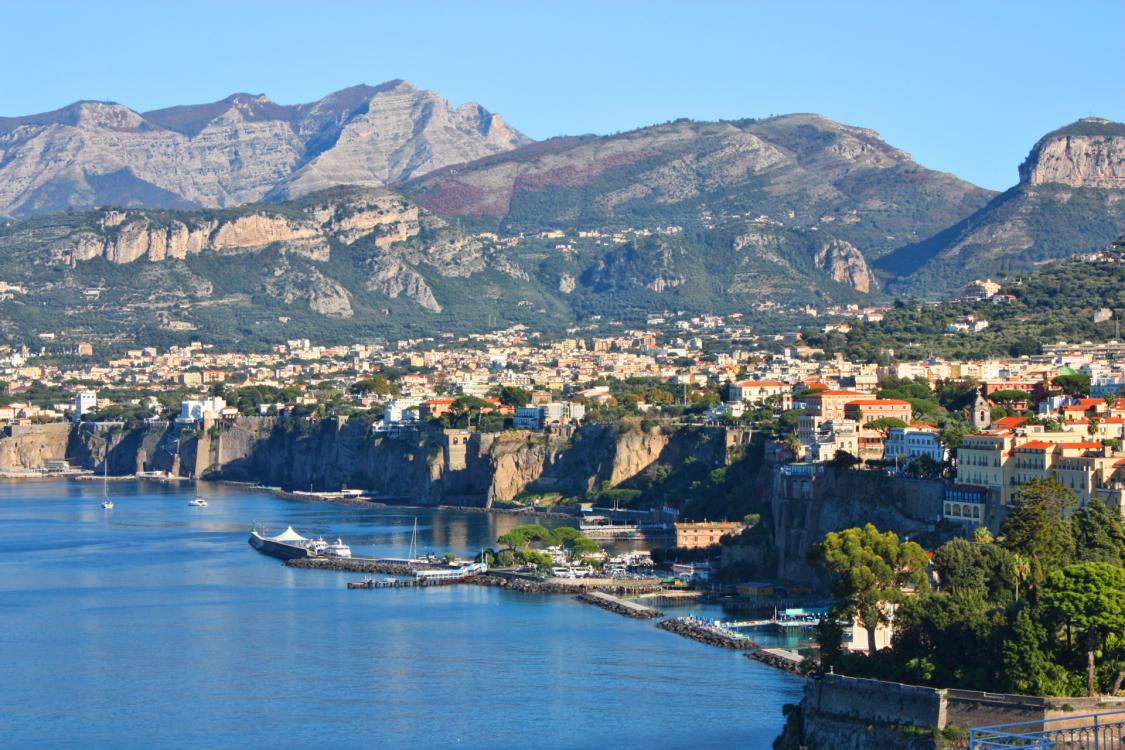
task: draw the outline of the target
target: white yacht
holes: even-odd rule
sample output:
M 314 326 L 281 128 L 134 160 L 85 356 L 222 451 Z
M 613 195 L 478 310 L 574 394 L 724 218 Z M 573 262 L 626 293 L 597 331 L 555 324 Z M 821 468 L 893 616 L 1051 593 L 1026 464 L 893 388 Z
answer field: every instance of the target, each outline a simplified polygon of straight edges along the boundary
M 200 496 L 197 496 L 189 502 L 188 505 L 194 507 L 208 507 L 208 501 L 204 498 Z

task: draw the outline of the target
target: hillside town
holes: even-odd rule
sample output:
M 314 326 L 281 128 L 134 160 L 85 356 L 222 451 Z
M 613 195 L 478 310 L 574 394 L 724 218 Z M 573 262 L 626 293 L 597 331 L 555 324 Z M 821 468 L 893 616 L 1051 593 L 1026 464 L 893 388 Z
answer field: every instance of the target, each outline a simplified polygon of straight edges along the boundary
M 1022 483 L 1050 476 L 1074 491 L 1082 504 L 1093 498 L 1121 511 L 1125 472 L 1125 400 L 1125 344 L 1048 344 L 1040 355 L 965 361 L 937 358 L 880 365 L 848 361 L 804 344 L 799 333 L 762 337 L 734 316 L 671 316 L 650 318 L 646 328 L 552 340 L 520 326 L 459 341 L 438 337 L 346 346 L 320 346 L 306 339 L 289 341 L 260 353 L 221 352 L 201 341 L 164 351 L 140 347 L 103 360 L 85 343 L 66 355 L 9 348 L 0 353 L 0 378 L 5 382 L 0 421 L 7 429 L 56 421 L 111 423 L 168 421 L 182 427 L 204 429 L 248 416 L 317 419 L 364 416 L 374 437 L 436 427 L 473 431 L 552 430 L 637 416 L 677 424 L 724 425 L 748 428 L 764 439 L 771 463 L 783 465 L 851 464 L 900 476 L 945 480 L 943 519 L 966 525 L 998 527 Z M 971 287 L 995 296 L 1000 287 L 983 281 Z M 854 317 L 879 316 L 879 309 L 850 311 Z

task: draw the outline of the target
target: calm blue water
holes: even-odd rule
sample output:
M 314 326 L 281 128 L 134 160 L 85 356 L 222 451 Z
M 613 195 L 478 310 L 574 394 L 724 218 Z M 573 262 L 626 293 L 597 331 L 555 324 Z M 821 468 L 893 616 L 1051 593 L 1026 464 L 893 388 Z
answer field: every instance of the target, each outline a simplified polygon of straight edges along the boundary
M 510 516 L 394 508 L 363 508 L 285 500 L 224 486 L 205 486 L 210 508 L 187 507 L 195 488 L 172 489 L 149 483 L 109 483 L 117 509 L 101 510 L 99 482 L 0 483 L 0 746 L 218 748 L 248 746 L 351 748 L 767 748 L 782 727 L 781 704 L 799 700 L 800 681 L 734 654 L 695 643 L 565 597 L 523 594 L 473 586 L 387 591 L 347 591 L 347 573 L 293 570 L 254 551 L 245 542 L 252 520 L 278 531 L 290 523 L 302 532 L 344 537 L 357 553 L 404 554 L 409 546 L 412 518 L 418 516 L 422 548 L 472 553 L 521 520 Z

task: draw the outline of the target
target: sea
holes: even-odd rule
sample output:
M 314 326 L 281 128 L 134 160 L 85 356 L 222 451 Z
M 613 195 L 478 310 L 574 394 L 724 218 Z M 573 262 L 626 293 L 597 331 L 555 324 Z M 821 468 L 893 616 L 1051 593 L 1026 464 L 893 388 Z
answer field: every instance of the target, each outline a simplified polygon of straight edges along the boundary
M 800 701 L 801 680 L 734 653 L 696 643 L 565 596 L 514 592 L 472 585 L 390 590 L 347 590 L 356 574 L 288 568 L 246 544 L 252 523 L 276 533 L 290 525 L 306 536 L 344 539 L 357 555 L 405 556 L 416 521 L 419 551 L 475 553 L 527 518 L 510 514 L 404 507 L 370 507 L 284 499 L 253 489 L 206 483 L 171 486 L 136 480 L 107 482 L 115 509 L 101 508 L 102 482 L 46 480 L 0 483 L 0 747 L 89 748 L 247 748 L 251 747 L 364 748 L 583 748 L 769 748 L 783 725 L 782 705 Z M 723 617 L 720 606 L 693 603 L 666 613 Z M 209 499 L 209 508 L 188 507 L 197 491 Z

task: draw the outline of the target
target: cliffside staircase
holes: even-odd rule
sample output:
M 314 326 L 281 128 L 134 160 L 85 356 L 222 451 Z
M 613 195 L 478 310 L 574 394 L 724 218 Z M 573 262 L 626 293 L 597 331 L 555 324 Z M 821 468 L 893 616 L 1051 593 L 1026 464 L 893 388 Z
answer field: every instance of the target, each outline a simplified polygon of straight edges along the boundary
M 1125 710 L 1101 713 L 975 728 L 970 730 L 970 750 L 1007 750 L 1013 748 L 1024 750 L 1119 750 L 1125 746 Z

